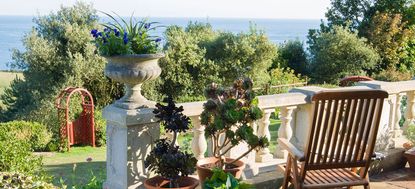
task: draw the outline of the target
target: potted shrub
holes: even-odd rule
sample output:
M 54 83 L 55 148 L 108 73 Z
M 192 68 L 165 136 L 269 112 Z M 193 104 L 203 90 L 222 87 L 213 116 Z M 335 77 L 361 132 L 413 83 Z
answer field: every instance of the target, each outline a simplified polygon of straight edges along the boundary
M 410 142 L 404 143 L 404 147 L 407 151 L 404 154 L 404 156 L 408 161 L 411 170 L 415 171 L 415 146 L 414 148 L 415 140 L 415 126 L 414 124 L 410 124 L 407 129 L 405 133 L 406 133 L 406 136 L 409 141 Z
M 184 132 L 189 129 L 190 119 L 182 114 L 183 107 L 177 107 L 171 97 L 165 98 L 166 105 L 156 104 L 156 108 L 153 112 L 157 118 L 159 118 L 162 126 L 164 126 L 165 131 L 173 133 L 173 138 L 171 141 L 167 139 L 160 139 L 155 142 L 155 146 L 146 158 L 145 161 L 145 167 L 159 175 L 146 180 L 143 185 L 148 189 L 159 188 L 177 188 L 192 189 L 196 187 L 199 183 L 197 179 L 187 176 L 195 171 L 196 159 L 192 154 L 180 151 L 180 147 L 176 145 L 177 136 L 180 132 Z
M 205 131 L 206 138 L 210 138 L 212 143 L 212 149 L 213 157 L 198 160 L 197 167 L 199 178 L 202 182 L 207 178 L 212 176 L 212 168 L 219 168 L 233 175 L 239 179 L 245 166 L 245 164 L 240 159 L 249 154 L 252 150 L 256 150 L 268 146 L 268 141 L 266 137 L 259 137 L 255 135 L 251 124 L 262 117 L 262 112 L 258 106 L 258 100 L 255 96 L 252 90 L 253 83 L 251 79 L 248 78 L 244 79 L 239 79 L 235 81 L 232 88 L 224 89 L 213 83 L 205 89 L 205 94 L 207 101 L 204 105 L 204 109 L 201 115 L 201 123 L 206 126 Z M 248 146 L 248 150 L 238 157 L 234 159 L 224 157 L 226 153 L 239 144 L 245 142 Z
M 146 18 L 137 22 L 132 16 L 128 22 L 119 16 L 119 21 L 111 15 L 104 13 L 114 21 L 103 25 L 103 32 L 96 29 L 91 30 L 91 33 L 94 38 L 94 42 L 100 54 L 106 58 L 108 62 L 105 68 L 105 75 L 114 80 L 125 84 L 125 95 L 120 99 L 115 102 L 116 106 L 126 109 L 133 109 L 154 106 L 154 102 L 148 100 L 141 95 L 141 86 L 143 82 L 157 78 L 161 73 L 161 69 L 158 64 L 158 59 L 165 57 L 161 53 L 161 38 L 149 34 L 158 27 L 156 22 L 148 22 Z

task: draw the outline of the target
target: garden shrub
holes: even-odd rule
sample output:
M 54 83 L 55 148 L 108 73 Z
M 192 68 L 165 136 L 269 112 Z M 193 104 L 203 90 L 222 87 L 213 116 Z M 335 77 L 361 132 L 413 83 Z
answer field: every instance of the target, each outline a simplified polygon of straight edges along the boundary
M 204 98 L 202 92 L 206 85 L 212 82 L 220 82 L 219 75 L 218 76 L 219 67 L 212 61 L 205 59 L 206 49 L 200 45 L 208 43 L 217 35 L 208 24 L 190 23 L 185 29 L 177 26 L 171 26 L 166 29 L 165 34 L 167 43 L 165 53 L 167 57 L 160 59 L 160 66 L 163 70 L 159 81 L 155 87 L 159 94 L 169 95 L 171 96 L 179 101 L 184 101 L 183 98 L 195 97 L 200 96 L 199 100 Z M 157 100 L 159 101 L 163 99 L 160 95 Z
M 295 74 L 308 75 L 309 70 L 308 72 L 309 67 L 308 64 L 306 51 L 305 51 L 303 42 L 299 40 L 290 40 L 280 45 L 278 49 L 278 60 L 282 62 L 280 66 L 283 67 L 287 67 L 293 70 Z
M 45 125 L 36 122 L 18 121 L 10 121 L 12 122 L 0 123 L 0 136 L 1 140 L 10 140 L 7 138 L 3 138 L 7 132 L 7 136 L 13 136 L 17 139 L 29 144 L 31 150 L 38 151 L 43 151 L 51 140 L 52 135 L 46 127 Z
M 379 73 L 374 75 L 374 79 L 384 81 L 398 81 L 409 80 L 412 78 L 412 74 L 408 71 L 402 71 L 396 70 L 393 68 L 388 68 L 390 69 L 383 70 Z
M 271 78 L 270 82 L 270 86 L 275 86 L 287 84 L 302 83 L 306 82 L 305 81 L 300 74 L 295 74 L 294 70 L 293 70 L 289 68 L 275 68 L 270 71 Z M 273 94 L 280 93 L 288 92 L 288 89 L 293 88 L 293 86 L 287 86 L 289 87 L 284 87 L 273 89 L 269 89 L 269 94 Z
M 340 78 L 351 75 L 366 75 L 367 70 L 373 69 L 379 60 L 379 56 L 373 48 L 366 44 L 366 40 L 358 37 L 356 33 L 351 32 L 346 27 L 334 26 L 332 31 L 320 33 L 310 37 L 312 37 L 314 42 L 310 45 L 309 49 L 311 54 L 311 75 L 314 82 L 323 83 L 337 84 Z
M 256 85 L 261 87 L 269 82 L 270 76 L 267 71 L 277 54 L 277 49 L 275 45 L 271 43 L 263 32 L 256 30 L 254 26 L 250 28 L 249 32 L 236 34 L 229 32 L 214 31 L 209 24 L 195 23 L 191 23 L 185 28 L 174 26 L 168 27 L 165 33 L 167 43 L 166 46 L 166 57 L 160 60 L 160 65 L 163 71 L 158 82 L 155 86 L 156 90 L 161 94 L 169 95 L 180 102 L 189 101 L 204 100 L 202 92 L 207 85 L 213 82 L 221 84 L 225 86 L 231 86 L 233 81 L 242 76 L 249 76 L 255 81 Z
M 32 154 L 32 151 L 29 143 L 25 141 L 16 139 L 11 133 L 4 134 L 3 132 L 0 136 L 0 172 L 19 172 L 24 173 L 28 175 L 37 175 L 42 172 L 42 158 Z
M 403 48 L 410 38 L 415 33 L 410 29 L 406 28 L 406 22 L 402 22 L 402 15 L 398 14 L 378 13 L 373 16 L 373 17 L 368 27 L 365 31 L 368 39 L 370 43 L 381 57 L 381 61 L 376 67 L 376 74 L 383 70 L 387 71 L 397 70 L 397 71 L 403 68 L 401 65 L 403 59 L 406 53 L 405 48 Z
M 220 32 L 217 38 L 204 48 L 207 50 L 206 54 L 206 58 L 216 63 L 219 67 L 219 78 L 223 80 L 222 84 L 225 86 L 231 86 L 235 80 L 241 77 L 250 77 L 254 82 L 256 87 L 261 87 L 268 83 L 270 79 L 270 77 L 267 71 L 271 66 L 273 61 L 277 55 L 277 47 L 267 37 L 263 31 L 256 29 L 255 25 L 251 25 L 250 30 L 245 33 L 243 32 L 236 34 L 228 32 Z
M 41 180 L 36 179 L 36 177 L 28 176 L 24 174 L 19 173 L 7 172 L 0 172 L 0 188 L 5 189 L 55 189 L 56 187 L 51 184 Z
M 95 133 L 95 140 L 96 146 L 104 146 L 106 143 L 106 121 L 103 117 L 102 114 L 102 110 L 97 108 L 94 112 Z

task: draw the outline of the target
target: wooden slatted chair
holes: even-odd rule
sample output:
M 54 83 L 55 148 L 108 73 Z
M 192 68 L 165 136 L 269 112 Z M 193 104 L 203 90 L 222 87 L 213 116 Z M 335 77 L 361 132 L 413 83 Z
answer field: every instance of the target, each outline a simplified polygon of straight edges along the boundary
M 362 185 L 366 188 L 369 188 L 368 170 L 373 152 L 383 106 L 384 99 L 388 97 L 388 93 L 381 90 L 337 90 L 335 91 L 326 91 L 315 94 L 312 99 L 314 108 L 313 120 L 310 128 L 307 142 L 304 151 L 299 150 L 286 139 L 281 138 L 277 139 L 281 147 L 288 151 L 287 165 L 279 167 L 285 171 L 285 176 L 282 187 L 284 189 L 288 187 L 290 181 L 296 189 L 301 188 L 325 188 L 348 187 Z

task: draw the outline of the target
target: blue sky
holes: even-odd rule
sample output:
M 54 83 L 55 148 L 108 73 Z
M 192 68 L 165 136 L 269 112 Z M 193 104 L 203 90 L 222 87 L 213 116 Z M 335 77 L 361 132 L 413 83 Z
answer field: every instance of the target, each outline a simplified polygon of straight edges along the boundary
M 279 18 L 302 19 L 322 19 L 331 0 L 83 0 L 86 2 L 92 2 L 96 9 L 106 12 L 115 12 L 127 17 L 134 11 L 136 16 L 163 17 L 218 17 L 241 18 Z M 29 15 L 46 14 L 52 11 L 58 10 L 61 5 L 67 6 L 74 4 L 77 0 L 0 0 L 0 15 Z

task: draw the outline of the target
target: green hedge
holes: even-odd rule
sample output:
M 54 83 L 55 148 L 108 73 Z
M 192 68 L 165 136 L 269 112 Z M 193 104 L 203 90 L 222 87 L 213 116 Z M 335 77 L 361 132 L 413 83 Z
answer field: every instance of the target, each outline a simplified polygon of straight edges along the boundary
M 5 135 L 9 140 L 0 140 L 0 172 L 20 172 L 25 173 L 31 175 L 36 175 L 42 172 L 42 158 L 38 156 L 34 156 L 31 149 L 30 144 L 26 142 L 15 138 L 11 135 Z
M 95 133 L 95 137 L 96 141 L 95 142 L 97 147 L 101 146 L 104 146 L 106 143 L 106 122 L 104 118 L 102 116 L 102 110 L 100 109 L 96 109 L 94 112 Z
M 18 121 L 10 121 L 12 122 L 0 123 L 0 141 L 8 140 L 7 136 L 11 136 L 28 144 L 32 150 L 37 151 L 42 151 L 46 149 L 47 144 L 51 141 L 52 135 L 46 127 L 45 125 L 36 122 Z M 6 133 L 11 134 L 6 136 Z

